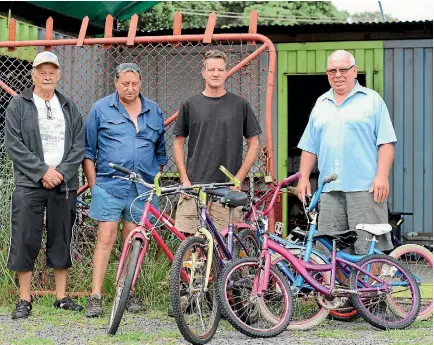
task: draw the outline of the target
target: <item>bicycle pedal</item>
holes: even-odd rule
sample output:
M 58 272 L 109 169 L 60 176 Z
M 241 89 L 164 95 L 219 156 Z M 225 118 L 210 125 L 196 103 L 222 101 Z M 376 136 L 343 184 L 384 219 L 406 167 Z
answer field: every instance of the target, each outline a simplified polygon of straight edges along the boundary
M 284 224 L 281 222 L 275 222 L 275 233 L 279 235 L 283 234 L 282 233 L 283 227 L 284 229 Z

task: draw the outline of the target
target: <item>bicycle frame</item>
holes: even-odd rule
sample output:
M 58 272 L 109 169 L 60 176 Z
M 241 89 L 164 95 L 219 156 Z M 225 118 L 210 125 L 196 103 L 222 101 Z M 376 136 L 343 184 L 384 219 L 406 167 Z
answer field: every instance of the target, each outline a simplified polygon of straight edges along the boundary
M 265 258 L 263 277 L 259 280 L 258 274 L 255 278 L 253 284 L 253 292 L 264 293 L 268 288 L 268 284 L 271 266 L 271 255 L 269 249 L 283 256 L 295 269 L 300 276 L 312 287 L 317 291 L 327 296 L 334 297 L 340 295 L 345 296 L 356 291 L 345 289 L 335 289 L 336 265 L 338 263 L 344 264 L 359 270 L 366 276 L 378 283 L 381 287 L 377 285 L 373 286 L 363 281 L 359 282 L 365 286 L 357 291 L 358 292 L 378 292 L 380 289 L 389 292 L 388 284 L 383 281 L 376 276 L 363 269 L 351 262 L 337 257 L 336 252 L 335 243 L 332 253 L 332 258 L 331 263 L 325 264 L 311 264 L 297 258 L 291 252 L 269 238 L 269 236 L 266 232 L 263 236 L 264 238 L 263 246 L 260 258 Z M 323 272 L 331 272 L 331 282 L 330 289 L 324 286 L 312 277 L 309 273 L 310 271 Z
M 182 241 L 186 238 L 171 222 L 170 217 L 159 212 L 152 204 L 152 199 L 155 191 L 151 191 L 144 208 L 140 221 L 139 226 L 129 233 L 126 239 L 125 239 L 116 277 L 116 282 L 119 278 L 128 252 L 128 247 L 137 239 L 141 240 L 142 246 L 139 256 L 132 285 L 133 290 L 135 285 L 142 262 L 147 250 L 148 245 L 149 233 L 150 232 L 152 236 L 160 247 L 164 252 L 171 262 L 173 261 L 174 255 L 161 237 L 152 225 L 148 217 L 150 214 L 164 223 L 164 226 L 180 240 Z M 188 282 L 188 275 L 184 272 L 182 279 Z

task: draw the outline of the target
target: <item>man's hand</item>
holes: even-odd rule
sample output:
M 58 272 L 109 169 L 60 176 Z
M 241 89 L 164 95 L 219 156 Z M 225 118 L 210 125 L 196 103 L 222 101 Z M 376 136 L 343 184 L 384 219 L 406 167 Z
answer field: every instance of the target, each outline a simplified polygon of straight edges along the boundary
M 241 191 L 241 189 L 243 182 L 245 178 L 245 176 L 240 176 L 238 172 L 237 175 L 234 176 L 236 180 L 240 181 L 240 185 L 239 187 L 235 186 L 231 186 L 230 189 L 233 191 Z
M 374 199 L 377 203 L 381 203 L 385 201 L 387 199 L 389 192 L 389 181 L 387 176 L 383 175 L 377 175 L 374 180 L 369 191 L 370 193 L 374 192 Z
M 183 182 L 183 186 L 185 187 L 189 187 L 192 186 L 192 185 L 189 179 L 187 177 Z M 182 194 L 182 197 L 185 199 L 190 199 L 190 197 L 188 195 Z
M 310 180 L 305 178 L 301 178 L 298 182 L 297 188 L 298 190 L 298 196 L 304 206 L 306 201 L 305 195 L 306 196 L 307 195 L 311 196 L 311 187 Z
M 55 187 L 60 184 L 63 180 L 63 176 L 57 171 L 53 168 L 49 167 L 47 171 L 43 177 L 42 176 L 42 181 L 44 188 L 51 189 Z M 51 188 L 46 188 L 49 187 Z
M 54 187 L 52 187 L 47 183 L 43 181 L 42 180 L 42 184 L 44 188 L 49 190 L 53 188 Z
M 162 172 L 163 172 L 164 165 L 163 167 L 163 165 L 159 165 L 159 171 Z

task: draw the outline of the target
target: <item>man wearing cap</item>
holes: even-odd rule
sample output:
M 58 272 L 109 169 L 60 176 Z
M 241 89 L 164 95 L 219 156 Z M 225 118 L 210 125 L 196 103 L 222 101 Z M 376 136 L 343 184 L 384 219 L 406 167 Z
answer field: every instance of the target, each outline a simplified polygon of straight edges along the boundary
M 77 311 L 84 309 L 75 303 L 66 294 L 67 269 L 72 265 L 71 251 L 73 227 L 75 221 L 78 180 L 77 172 L 84 155 L 84 124 L 79 111 L 74 102 L 56 90 L 56 86 L 60 78 L 59 62 L 57 56 L 50 52 L 40 52 L 34 60 L 31 74 L 34 85 L 12 99 L 6 111 L 5 133 L 6 149 L 14 165 L 15 186 L 12 196 L 11 229 L 7 267 L 18 273 L 20 299 L 12 313 L 12 320 L 29 316 L 32 306 L 30 288 L 34 264 L 41 247 L 44 213 L 46 217 L 47 240 L 46 247 L 46 266 L 54 270 L 56 287 L 56 300 L 53 307 Z
M 152 183 L 155 176 L 167 162 L 164 133 L 164 121 L 162 112 L 156 103 L 146 98 L 140 92 L 141 82 L 140 67 L 134 63 L 123 63 L 116 67 L 114 80 L 116 91 L 112 94 L 96 102 L 90 111 L 86 122 L 84 171 L 92 193 L 90 216 L 94 219 L 99 221 L 97 243 L 94 251 L 92 294 L 88 299 L 86 311 L 86 317 L 97 317 L 103 315 L 101 291 L 111 251 L 116 240 L 118 224 L 122 217 L 122 236 L 124 241 L 133 229 L 137 227 L 144 207 L 144 198 L 136 200 L 139 195 L 148 191 L 143 185 L 112 177 L 123 175 L 110 167 L 109 162 L 114 163 L 140 174 L 145 181 Z M 142 308 L 141 302 L 137 296 L 130 296 L 127 309 L 130 312 L 139 312 Z

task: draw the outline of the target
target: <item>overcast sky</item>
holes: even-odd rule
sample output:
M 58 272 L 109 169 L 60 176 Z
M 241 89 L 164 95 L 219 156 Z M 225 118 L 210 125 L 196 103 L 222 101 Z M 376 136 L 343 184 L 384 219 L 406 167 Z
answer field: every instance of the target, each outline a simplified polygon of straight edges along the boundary
M 425 20 L 433 20 L 433 0 L 386 0 L 381 2 L 384 13 L 388 14 L 402 21 Z M 334 5 L 340 10 L 346 10 L 350 13 L 369 11 L 379 11 L 379 6 L 378 1 L 372 0 L 333 0 Z

